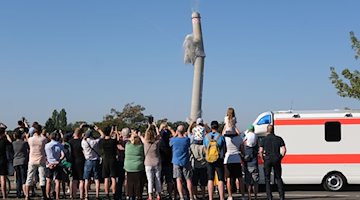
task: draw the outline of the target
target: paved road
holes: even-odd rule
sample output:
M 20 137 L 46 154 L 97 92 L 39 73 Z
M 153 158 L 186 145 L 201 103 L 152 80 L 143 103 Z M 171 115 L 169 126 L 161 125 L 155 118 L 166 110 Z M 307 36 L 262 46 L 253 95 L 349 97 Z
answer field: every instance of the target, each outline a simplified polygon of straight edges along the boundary
M 309 200 L 313 199 L 318 200 L 324 199 L 329 200 L 356 200 L 356 199 L 360 200 L 360 185 L 352 185 L 347 187 L 345 191 L 337 192 L 332 192 L 324 191 L 320 185 L 285 185 L 286 193 L 286 199 L 293 200 Z M 263 185 L 262 187 L 261 185 L 260 190 L 258 197 L 259 200 L 263 200 L 266 199 L 266 196 Z M 15 190 L 15 186 L 16 185 L 12 184 L 12 189 L 8 199 L 16 199 Z M 235 200 L 240 200 L 242 199 L 240 194 L 234 194 Z M 278 199 L 278 193 L 273 191 L 274 199 Z M 92 191 L 90 197 L 94 197 L 94 191 Z M 35 200 L 40 199 L 40 197 L 31 198 Z M 37 190 L 37 194 L 41 194 L 41 192 Z M 276 190 L 276 186 L 274 189 Z M 104 195 L 103 193 L 100 194 Z

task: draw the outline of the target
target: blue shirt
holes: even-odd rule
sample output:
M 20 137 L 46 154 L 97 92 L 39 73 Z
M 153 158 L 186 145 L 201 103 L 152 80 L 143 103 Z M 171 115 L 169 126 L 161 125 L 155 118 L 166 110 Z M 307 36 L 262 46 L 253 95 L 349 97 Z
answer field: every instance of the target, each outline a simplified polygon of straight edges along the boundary
M 221 135 L 218 139 L 217 141 L 219 149 L 222 150 L 223 150 L 224 144 L 225 146 L 225 142 L 224 135 L 223 137 L 220 133 L 216 132 L 211 132 L 206 135 L 205 136 L 203 142 L 203 143 L 205 147 L 206 148 L 207 148 L 210 142 L 209 137 L 208 139 L 209 135 L 208 137 L 209 134 L 212 139 L 215 139 L 219 136 L 217 135 Z
M 220 136 L 217 141 L 218 146 L 220 151 L 220 158 L 223 158 L 224 156 L 224 146 L 226 145 L 224 135 L 223 137 L 220 133 L 216 132 L 211 132 L 204 136 L 204 138 L 203 143 L 206 149 L 207 149 L 208 146 L 210 142 L 209 137 L 209 135 L 212 139 L 216 139 L 220 134 Z
M 46 156 L 48 163 L 52 164 L 56 162 L 60 161 L 61 156 L 61 152 L 65 151 L 64 150 L 63 145 L 57 141 L 51 140 L 50 142 L 45 145 L 45 150 Z
M 172 148 L 172 163 L 179 166 L 186 166 L 186 165 L 189 161 L 190 155 L 189 157 L 190 139 L 187 137 L 174 137 L 170 139 L 170 145 Z

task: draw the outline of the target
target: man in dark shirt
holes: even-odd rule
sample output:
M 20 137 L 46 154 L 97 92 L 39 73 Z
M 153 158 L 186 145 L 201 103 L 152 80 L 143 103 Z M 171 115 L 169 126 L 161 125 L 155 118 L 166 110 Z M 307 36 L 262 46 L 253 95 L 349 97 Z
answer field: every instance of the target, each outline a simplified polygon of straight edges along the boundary
M 102 176 L 104 179 L 104 187 L 105 193 L 108 199 L 110 199 L 109 196 L 109 182 L 111 178 L 111 186 L 112 194 L 115 200 L 116 183 L 117 171 L 117 162 L 116 158 L 117 154 L 117 146 L 118 142 L 116 139 L 112 139 L 111 136 L 115 133 L 115 129 L 113 129 L 113 128 L 109 126 L 105 128 L 104 132 L 105 136 L 103 140 L 100 141 L 100 149 L 102 150 L 103 154 L 102 172 Z
M 77 198 L 77 191 L 79 188 L 80 194 L 80 199 L 84 199 L 84 180 L 83 176 L 84 170 L 85 156 L 84 158 L 83 150 L 81 144 L 82 139 L 81 134 L 82 133 L 80 128 L 76 128 L 74 132 L 73 137 L 69 142 L 71 151 L 72 172 L 73 179 L 72 182 L 72 195 L 71 193 L 72 198 Z
M 270 185 L 270 176 L 272 168 L 274 168 L 274 174 L 278 189 L 279 195 L 281 200 L 285 199 L 285 195 L 283 186 L 283 182 L 281 176 L 282 171 L 281 166 L 281 161 L 283 157 L 284 157 L 286 153 L 286 149 L 285 144 L 282 138 L 274 134 L 273 129 L 273 125 L 268 125 L 267 130 L 267 135 L 260 144 L 260 150 L 259 148 L 261 158 L 264 162 L 264 170 L 266 187 L 267 199 L 272 200 L 272 195 Z

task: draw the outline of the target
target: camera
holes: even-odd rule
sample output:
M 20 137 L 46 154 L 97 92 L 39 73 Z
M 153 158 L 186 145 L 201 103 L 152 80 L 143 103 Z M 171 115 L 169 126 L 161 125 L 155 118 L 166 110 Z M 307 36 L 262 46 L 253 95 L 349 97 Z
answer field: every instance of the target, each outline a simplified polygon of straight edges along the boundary
M 94 125 L 93 125 L 86 124 L 81 127 L 85 128 L 89 128 L 93 130 L 94 129 Z
M 151 115 L 147 117 L 148 119 L 148 123 L 151 124 L 154 122 L 154 117 Z

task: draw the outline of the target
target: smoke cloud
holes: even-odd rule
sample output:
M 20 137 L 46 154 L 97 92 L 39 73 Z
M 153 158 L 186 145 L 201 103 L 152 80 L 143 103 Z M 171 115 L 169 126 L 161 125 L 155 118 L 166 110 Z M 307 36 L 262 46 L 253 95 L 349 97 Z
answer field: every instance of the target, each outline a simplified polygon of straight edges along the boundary
M 192 34 L 188 34 L 185 38 L 183 45 L 184 51 L 184 63 L 187 64 L 194 64 L 195 61 L 197 57 L 205 57 L 205 55 L 203 47 L 200 42 L 195 42 Z

